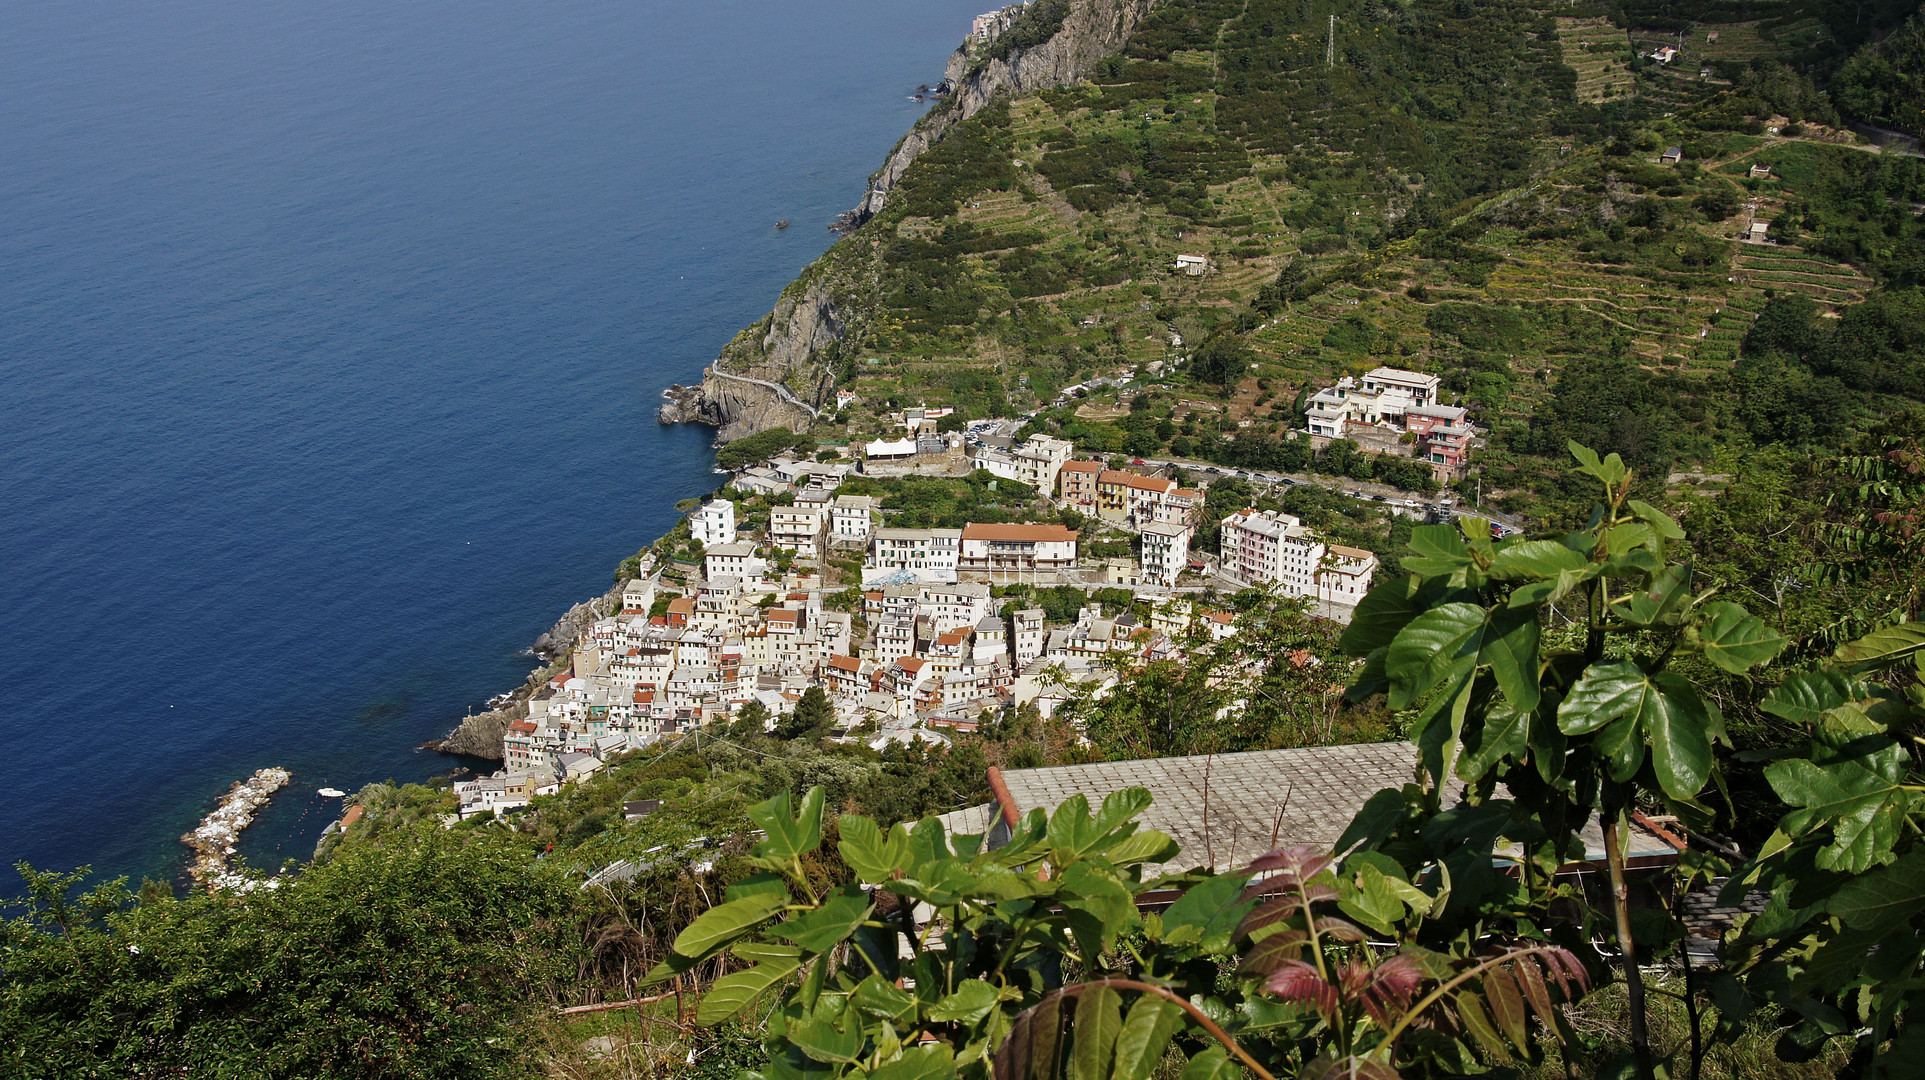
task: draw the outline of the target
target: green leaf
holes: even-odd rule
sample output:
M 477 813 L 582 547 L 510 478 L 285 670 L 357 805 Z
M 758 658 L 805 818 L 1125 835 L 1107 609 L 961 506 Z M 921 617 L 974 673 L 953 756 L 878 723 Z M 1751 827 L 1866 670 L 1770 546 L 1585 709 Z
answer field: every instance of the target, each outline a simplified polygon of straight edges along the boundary
M 1185 1014 L 1178 1006 L 1158 996 L 1143 993 L 1132 1005 L 1116 1038 L 1113 1076 L 1121 1080 L 1147 1080 L 1161 1061 L 1171 1039 L 1182 1026 Z
M 977 979 L 966 979 L 955 992 L 939 1000 L 928 1012 L 928 1019 L 937 1022 L 960 1022 L 973 1024 L 982 1020 L 1000 999 L 998 988 L 990 983 Z
M 1244 916 L 1258 903 L 1255 898 L 1244 899 L 1242 895 L 1247 880 L 1238 875 L 1222 875 L 1205 879 L 1190 888 L 1163 913 L 1162 920 L 1166 935 L 1183 927 L 1196 927 L 1202 952 L 1215 954 L 1228 951 L 1234 933 Z
M 913 996 L 878 976 L 872 974 L 864 978 L 850 995 L 850 1004 L 865 1012 L 900 1026 L 915 1011 L 916 1001 Z
M 1102 849 L 1098 853 L 1114 865 L 1123 866 L 1146 862 L 1164 863 L 1175 857 L 1181 848 L 1172 837 L 1157 830 L 1142 830 Z
M 703 1026 L 712 1026 L 734 1015 L 765 991 L 795 971 L 799 965 L 794 959 L 766 961 L 744 971 L 731 973 L 716 980 L 697 1007 L 696 1022 Z
M 696 919 L 678 935 L 673 944 L 673 951 L 684 956 L 699 957 L 749 930 L 785 906 L 787 902 L 786 894 L 762 893 L 727 902 L 710 909 Z
M 1073 1040 L 1067 1070 L 1068 1080 L 1109 1080 L 1113 1048 L 1121 1026 L 1121 1003 L 1119 993 L 1106 986 L 1086 988 L 1078 997 L 1072 1029 Z
M 1353 612 L 1351 620 L 1339 639 L 1339 645 L 1349 656 L 1363 656 L 1388 645 L 1402 627 L 1429 605 L 1429 599 L 1423 579 L 1412 573 L 1404 576 L 1381 582 L 1366 593 Z
M 859 886 L 851 883 L 830 896 L 816 909 L 775 927 L 775 931 L 807 951 L 817 953 L 826 951 L 846 938 L 868 917 L 873 907 Z
M 1677 608 L 1690 597 L 1689 583 L 1690 567 L 1682 564 L 1670 564 L 1654 576 L 1646 588 L 1631 595 L 1613 607 L 1613 612 L 1626 621 L 1636 626 L 1647 627 L 1675 621 L 1674 614 Z
M 792 959 L 801 962 L 801 950 L 796 947 L 772 943 L 749 940 L 736 942 L 729 951 L 740 959 L 753 963 L 774 960 Z
M 1510 1059 L 1509 1047 L 1498 1032 L 1480 998 L 1468 991 L 1460 991 L 1453 999 L 1458 1017 L 1479 1045 L 1500 1063 L 1507 1063 Z
M 1533 611 L 1489 610 L 1467 603 L 1453 603 L 1432 609 L 1417 617 L 1399 633 L 1386 654 L 1386 671 L 1391 681 L 1389 706 L 1402 710 L 1440 684 L 1466 685 L 1478 667 L 1489 666 L 1506 698 L 1518 709 L 1534 709 L 1540 696 L 1537 675 L 1538 626 Z
M 883 1065 L 867 1074 L 867 1080 L 949 1080 L 957 1075 L 953 1053 L 949 1048 L 940 1044 L 927 1044 L 905 1050 L 901 1058 Z
M 1448 577 L 1475 565 L 1469 550 L 1457 529 L 1448 525 L 1425 525 L 1414 527 L 1408 547 L 1411 554 L 1402 558 L 1402 565 L 1407 571 L 1425 577 Z
M 771 873 L 758 873 L 728 886 L 725 892 L 725 900 L 732 901 L 755 895 L 787 895 L 787 885 L 781 876 Z
M 1585 555 L 1556 540 L 1532 540 L 1507 545 L 1498 552 L 1489 569 L 1490 577 L 1499 580 L 1536 580 L 1553 579 L 1564 573 L 1582 571 L 1592 565 Z
M 1243 1074 L 1240 1065 L 1229 1058 L 1227 1051 L 1220 1045 L 1212 1044 L 1188 1061 L 1178 1080 L 1240 1080 Z
M 1785 815 L 1780 826 L 1794 836 L 1828 825 L 1833 829 L 1833 840 L 1816 855 L 1819 867 L 1859 875 L 1886 861 L 1902 830 L 1911 799 L 1895 778 L 1883 775 L 1856 759 L 1820 764 L 1802 758 L 1773 762 L 1764 773 L 1773 790 L 1787 803 L 1800 808 Z M 1901 759 L 1904 751 L 1895 745 L 1890 748 Z
M 1727 672 L 1741 674 L 1773 659 L 1789 642 L 1737 603 L 1717 602 L 1700 608 L 1697 629 L 1700 647 L 1706 659 Z
M 791 817 L 789 793 L 784 791 L 774 797 L 747 810 L 749 818 L 765 832 L 766 839 L 754 847 L 754 854 L 763 858 L 791 859 L 816 848 L 822 840 L 821 828 L 824 794 L 823 786 L 817 785 L 804 795 L 800 809 Z
M 1868 687 L 1834 670 L 1793 672 L 1763 698 L 1761 706 L 1765 711 L 1799 725 L 1816 725 L 1828 711 L 1869 695 Z
M 1611 488 L 1618 488 L 1629 474 L 1619 454 L 1612 453 L 1600 461 L 1596 452 L 1572 440 L 1567 442 L 1567 448 L 1580 464 L 1578 473 L 1595 477 Z
M 1669 515 L 1639 500 L 1629 500 L 1627 505 L 1638 519 L 1651 526 L 1660 537 L 1666 540 L 1683 540 L 1686 534 Z
M 873 820 L 861 815 L 847 814 L 838 819 L 839 844 L 838 849 L 844 861 L 865 883 L 878 884 L 893 879 L 898 871 L 905 869 L 909 856 L 908 832 L 900 824 L 892 826 L 886 836 Z
M 792 1023 L 788 1031 L 788 1039 L 811 1059 L 827 1063 L 843 1063 L 856 1061 L 862 1057 L 867 1041 L 859 1026 L 852 1030 L 841 1030 L 824 1021 L 814 1020 L 800 1023 Z
M 1476 746 L 1467 744 L 1456 765 L 1457 776 L 1472 784 L 1503 760 L 1523 758 L 1528 750 L 1528 733 L 1533 714 L 1502 702 L 1488 712 L 1476 737 Z
M 1701 791 L 1712 765 L 1711 738 L 1716 726 L 1690 683 L 1667 671 L 1652 680 L 1633 661 L 1599 661 L 1587 667 L 1558 708 L 1558 727 L 1569 736 L 1607 729 L 1597 742 L 1598 752 L 1612 762 L 1611 777 L 1622 781 L 1635 774 L 1643 759 L 1643 744 L 1650 744 L 1660 784 L 1672 798 L 1689 799 Z
M 1403 790 L 1385 788 L 1372 795 L 1360 809 L 1332 847 L 1333 851 L 1341 853 L 1360 845 L 1365 848 L 1373 848 L 1389 837 L 1404 819 L 1406 810 L 1406 800 Z
M 1366 863 L 1354 873 L 1347 873 L 1338 879 L 1339 892 L 1338 905 L 1343 912 L 1364 925 L 1386 936 L 1394 934 L 1396 925 L 1404 915 L 1405 904 L 1384 874 L 1377 866 Z
M 1914 621 L 1888 626 L 1839 647 L 1834 655 L 1837 662 L 1845 664 L 1880 664 L 1911 654 L 1925 647 L 1925 622 Z

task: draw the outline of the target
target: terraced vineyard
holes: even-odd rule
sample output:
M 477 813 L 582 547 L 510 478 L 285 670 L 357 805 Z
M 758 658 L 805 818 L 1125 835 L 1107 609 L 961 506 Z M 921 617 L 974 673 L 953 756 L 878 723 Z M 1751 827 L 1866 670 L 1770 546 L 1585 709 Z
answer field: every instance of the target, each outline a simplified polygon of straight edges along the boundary
M 1592 103 L 1628 96 L 1633 92 L 1635 81 L 1629 66 L 1632 56 L 1629 39 L 1623 30 L 1612 25 L 1607 18 L 1560 18 L 1556 20 L 1564 63 L 1578 72 L 1577 95 L 1580 101 Z
M 1733 262 L 1739 286 L 1758 291 L 1798 292 L 1835 312 L 1842 307 L 1862 301 L 1872 283 L 1852 267 L 1800 249 L 1740 241 Z

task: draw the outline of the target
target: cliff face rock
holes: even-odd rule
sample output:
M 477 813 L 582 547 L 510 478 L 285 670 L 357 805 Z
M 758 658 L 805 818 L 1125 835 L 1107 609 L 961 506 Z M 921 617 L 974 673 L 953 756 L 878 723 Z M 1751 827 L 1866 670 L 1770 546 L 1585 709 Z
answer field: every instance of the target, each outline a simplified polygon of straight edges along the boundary
M 589 624 L 612 613 L 620 603 L 622 586 L 618 583 L 602 596 L 575 604 L 557 622 L 551 629 L 538 637 L 533 646 L 533 652 L 551 661 L 559 658 L 573 648 Z
M 510 723 L 526 718 L 526 704 L 524 699 L 506 707 L 469 716 L 443 740 L 429 744 L 430 748 L 443 753 L 464 755 L 493 760 L 503 760 L 502 740 Z
M 956 124 L 976 114 L 999 95 L 1024 93 L 1071 84 L 1083 80 L 1101 59 L 1120 50 L 1155 0 L 1072 0 L 1060 31 L 1048 40 L 1032 47 L 1011 50 L 1006 57 L 973 62 L 968 44 L 952 53 L 944 75 L 952 93 L 899 143 L 882 168 L 872 176 L 863 200 L 854 213 L 859 224 L 881 211 L 888 194 L 918 156 L 943 137 Z M 1004 19 L 998 34 L 1006 31 L 1014 19 Z
M 778 426 L 801 431 L 829 407 L 834 387 L 831 353 L 848 335 L 848 297 L 875 286 L 873 281 L 837 281 L 818 271 L 826 257 L 785 291 L 771 315 L 736 337 L 696 387 L 673 386 L 657 416 L 661 423 L 693 422 L 717 426 L 719 440 L 728 441 Z M 870 181 L 860 206 L 846 216 L 851 226 L 860 226 L 882 209 L 889 193 L 919 156 L 957 124 L 975 115 L 998 96 L 1025 93 L 1080 82 L 1102 59 L 1120 50 L 1155 0 L 1069 0 L 1060 29 L 1045 41 L 989 59 L 984 45 L 966 44 L 950 56 L 945 74 L 950 93 L 902 139 Z M 1021 6 L 1006 9 L 994 32 L 1005 33 L 1017 24 Z

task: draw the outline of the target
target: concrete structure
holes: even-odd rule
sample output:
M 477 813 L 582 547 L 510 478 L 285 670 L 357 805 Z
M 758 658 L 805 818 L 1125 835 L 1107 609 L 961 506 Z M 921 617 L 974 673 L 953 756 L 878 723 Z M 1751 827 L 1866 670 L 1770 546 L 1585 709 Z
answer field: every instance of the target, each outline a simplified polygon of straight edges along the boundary
M 1411 407 L 1405 411 L 1405 428 L 1417 435 L 1416 457 L 1431 464 L 1439 479 L 1447 483 L 1462 477 L 1475 430 L 1467 419 L 1467 410 L 1458 406 L 1428 405 Z
M 1146 583 L 1164 586 L 1174 586 L 1187 564 L 1192 532 L 1187 524 L 1153 522 L 1142 526 L 1138 562 L 1141 581 Z
M 1059 524 L 986 524 L 970 523 L 962 532 L 959 570 L 989 575 L 1000 580 L 1036 580 L 1043 576 L 1054 576 L 1074 568 L 1076 563 L 1078 533 Z
M 1244 585 L 1276 583 L 1288 594 L 1353 607 L 1368 590 L 1378 564 L 1375 556 L 1359 549 L 1327 544 L 1293 516 L 1246 510 L 1224 519 L 1221 532 L 1221 570 L 1224 575 Z
M 724 499 L 713 499 L 691 514 L 689 520 L 691 536 L 705 547 L 732 543 L 736 536 L 736 507 L 732 501 Z
M 1436 376 L 1379 366 L 1358 380 L 1346 375 L 1334 386 L 1319 391 L 1306 402 L 1310 434 L 1341 438 L 1345 422 L 1372 424 L 1391 422 L 1401 425 L 1408 409 L 1436 404 L 1441 380 Z
M 704 575 L 712 583 L 722 578 L 749 579 L 760 577 L 767 567 L 766 561 L 756 555 L 754 545 L 743 543 L 729 543 L 710 547 L 705 551 L 704 566 Z
M 1206 256 L 1191 254 L 1180 254 L 1175 257 L 1173 269 L 1192 276 L 1200 276 L 1208 270 L 1209 260 Z

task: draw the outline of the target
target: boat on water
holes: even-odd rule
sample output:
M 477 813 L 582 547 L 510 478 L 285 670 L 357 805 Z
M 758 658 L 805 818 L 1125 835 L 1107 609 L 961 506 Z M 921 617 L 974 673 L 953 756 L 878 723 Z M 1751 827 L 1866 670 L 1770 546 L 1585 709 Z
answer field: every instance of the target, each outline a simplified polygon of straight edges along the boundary
M 330 798 L 340 798 L 345 797 L 346 793 L 342 790 L 330 787 L 323 787 L 318 789 L 317 794 Z
M 792 222 L 788 219 L 781 219 L 776 223 L 775 227 L 779 230 L 788 228 Z

